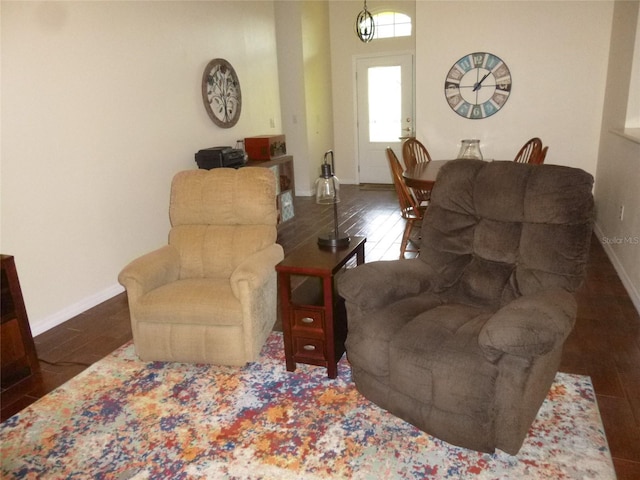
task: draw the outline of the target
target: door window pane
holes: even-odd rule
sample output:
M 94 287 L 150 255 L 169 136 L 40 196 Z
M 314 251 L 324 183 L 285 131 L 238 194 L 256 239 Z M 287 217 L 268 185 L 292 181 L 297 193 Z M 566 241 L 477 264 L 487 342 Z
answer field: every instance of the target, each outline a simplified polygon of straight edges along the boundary
M 401 66 L 389 66 L 387 67 L 373 67 L 368 69 L 368 92 L 369 114 L 369 142 L 397 142 L 401 134 Z

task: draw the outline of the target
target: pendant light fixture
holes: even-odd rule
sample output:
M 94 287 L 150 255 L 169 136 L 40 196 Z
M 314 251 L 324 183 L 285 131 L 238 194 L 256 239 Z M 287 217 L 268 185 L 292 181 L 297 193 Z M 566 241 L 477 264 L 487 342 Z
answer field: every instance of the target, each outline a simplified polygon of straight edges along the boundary
M 354 28 L 356 33 L 358 37 L 362 42 L 367 43 L 371 41 L 374 37 L 375 29 L 375 25 L 373 17 L 367 8 L 366 0 L 364 0 L 364 7 L 362 11 L 357 16 Z

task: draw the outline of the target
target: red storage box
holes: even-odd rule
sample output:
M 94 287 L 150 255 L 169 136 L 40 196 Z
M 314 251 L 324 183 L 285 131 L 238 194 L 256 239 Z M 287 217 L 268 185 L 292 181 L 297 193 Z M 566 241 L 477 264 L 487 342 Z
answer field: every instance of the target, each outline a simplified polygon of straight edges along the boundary
M 274 158 L 286 155 L 286 144 L 285 135 L 262 135 L 260 136 L 246 137 L 244 141 L 245 150 L 250 160 L 270 160 Z

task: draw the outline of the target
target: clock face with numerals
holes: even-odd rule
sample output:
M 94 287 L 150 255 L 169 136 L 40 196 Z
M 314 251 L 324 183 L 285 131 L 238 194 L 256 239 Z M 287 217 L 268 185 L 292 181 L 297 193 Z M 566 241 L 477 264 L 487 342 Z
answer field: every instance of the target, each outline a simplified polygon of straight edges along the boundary
M 498 56 L 485 52 L 474 52 L 459 59 L 451 68 L 446 77 L 444 91 L 447 102 L 453 111 L 464 118 L 473 119 L 481 119 L 489 117 L 499 111 L 505 104 L 511 92 L 512 80 L 510 71 L 506 64 Z

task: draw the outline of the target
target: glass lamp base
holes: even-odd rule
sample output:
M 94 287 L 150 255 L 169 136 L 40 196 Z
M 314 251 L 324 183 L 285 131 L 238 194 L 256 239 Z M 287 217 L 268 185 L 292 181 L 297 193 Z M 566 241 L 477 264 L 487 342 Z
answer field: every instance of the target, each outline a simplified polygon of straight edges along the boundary
M 336 232 L 331 232 L 326 234 L 320 235 L 318 238 L 318 245 L 322 247 L 333 247 L 331 248 L 340 247 L 344 247 L 349 245 L 350 241 L 350 237 L 346 235 L 341 236 L 339 232 L 336 235 Z

